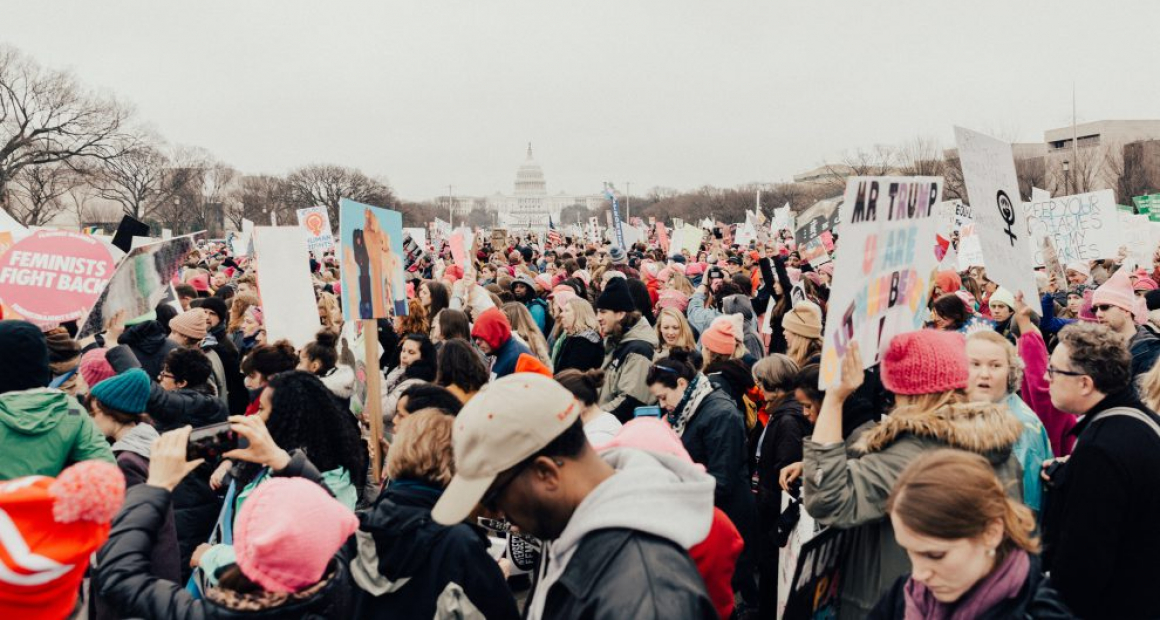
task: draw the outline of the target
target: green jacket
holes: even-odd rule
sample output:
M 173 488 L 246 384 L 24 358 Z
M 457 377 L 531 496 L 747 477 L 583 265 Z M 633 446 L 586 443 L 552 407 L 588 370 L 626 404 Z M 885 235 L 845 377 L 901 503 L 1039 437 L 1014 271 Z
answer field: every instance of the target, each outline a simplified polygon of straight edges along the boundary
M 86 460 L 102 460 L 115 464 L 114 456 L 106 439 L 96 427 L 89 415 L 73 397 L 57 389 L 39 388 L 30 390 L 0 394 L 0 481 L 31 475 L 57 476 L 67 465 Z
M 947 447 L 974 452 L 986 456 L 1015 499 L 1022 497 L 1021 468 L 1012 449 L 1024 427 L 1004 406 L 985 403 L 969 403 L 948 406 L 932 412 L 891 414 L 876 426 L 865 431 L 854 446 L 860 458 L 848 458 L 845 443 L 820 444 L 806 437 L 803 452 L 803 505 L 819 525 L 849 530 L 853 538 L 842 562 L 839 619 L 864 618 L 898 578 L 912 569 L 909 558 L 895 540 L 891 523 L 884 510 L 887 497 L 902 472 L 910 462 L 926 451 Z

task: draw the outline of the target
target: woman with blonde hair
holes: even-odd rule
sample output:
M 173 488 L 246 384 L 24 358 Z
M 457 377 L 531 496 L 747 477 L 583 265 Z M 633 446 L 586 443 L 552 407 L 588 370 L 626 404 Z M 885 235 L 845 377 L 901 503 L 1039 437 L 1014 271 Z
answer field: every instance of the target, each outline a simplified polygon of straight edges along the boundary
M 574 296 L 563 305 L 556 322 L 559 333 L 553 344 L 551 355 L 552 366 L 556 373 L 569 369 L 584 371 L 601 368 L 604 360 L 604 344 L 599 332 L 595 312 L 588 300 Z
M 551 357 L 546 340 L 531 315 L 526 306 L 519 302 L 507 302 L 501 308 L 510 323 L 513 333 L 518 334 L 520 338 L 528 347 L 536 358 L 551 369 Z
M 822 346 L 822 313 L 820 307 L 812 302 L 804 300 L 794 305 L 792 309 L 783 316 L 781 323 L 784 331 L 787 344 L 787 354 L 799 367 L 819 362 Z
M 454 617 L 468 609 L 476 611 L 479 617 L 514 620 L 520 616 L 498 564 L 488 555 L 487 548 L 473 528 L 465 523 L 445 527 L 432 520 L 429 514 L 454 475 L 452 429 L 455 418 L 435 409 L 420 409 L 399 422 L 384 467 L 389 481 L 369 511 L 364 513 L 350 572 L 357 587 L 351 589 L 353 609 L 349 617 L 404 618 Z
M 695 289 L 689 278 L 680 272 L 674 271 L 668 281 L 668 288 L 674 290 L 679 291 L 689 297 L 694 294 Z
M 318 296 L 317 306 L 320 320 L 322 326 L 337 332 L 341 330 L 343 322 L 341 309 L 337 297 L 329 292 L 321 291 Z
M 692 350 L 696 348 L 696 340 L 693 334 L 692 329 L 683 313 L 674 308 L 667 307 L 660 310 L 657 316 L 657 323 L 656 327 L 657 339 L 660 344 L 655 355 L 654 360 L 660 359 L 667 356 L 671 350 L 678 349 Z
M 869 617 L 874 619 L 1013 618 L 1068 618 L 1073 616 L 1043 574 L 1038 560 L 1039 542 L 1033 535 L 1036 525 L 1031 510 L 1012 499 L 984 456 L 957 450 L 941 449 L 930 451 L 917 458 L 902 472 L 885 503 L 896 541 L 906 552 L 913 566 L 910 573 L 898 579 L 893 588 L 880 600 Z

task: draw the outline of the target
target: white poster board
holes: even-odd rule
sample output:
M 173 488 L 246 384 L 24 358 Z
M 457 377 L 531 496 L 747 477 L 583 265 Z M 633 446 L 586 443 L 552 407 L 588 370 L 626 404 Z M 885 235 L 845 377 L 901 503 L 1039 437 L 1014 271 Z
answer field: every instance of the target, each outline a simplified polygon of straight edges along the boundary
M 256 227 L 254 235 L 254 247 L 258 263 L 258 283 L 263 305 L 268 343 L 283 339 L 289 340 L 296 348 L 301 348 L 313 340 L 320 327 L 317 305 L 309 269 L 310 254 L 307 244 L 307 231 L 299 226 L 280 227 Z
M 1026 220 L 1029 239 L 1035 254 L 1034 260 L 1036 265 L 1043 265 L 1040 238 L 1050 237 L 1062 263 L 1085 262 L 1105 258 L 1115 258 L 1125 241 L 1113 190 L 1101 191 L 1047 199 L 1023 203 L 1023 214 Z
M 327 208 L 323 206 L 317 206 L 297 210 L 298 225 L 307 233 L 307 241 L 308 249 L 313 252 L 325 252 L 334 248 L 335 242 Z
M 875 365 L 894 335 L 920 329 L 930 290 L 930 281 L 938 263 L 935 251 L 937 229 L 940 221 L 934 206 L 941 200 L 942 177 L 850 177 L 840 212 L 843 251 L 837 254 L 829 304 L 829 318 L 825 325 L 818 386 L 824 389 L 839 381 L 842 360 L 852 342 L 858 341 L 864 368 Z
M 987 277 L 1013 292 L 1022 292 L 1025 299 L 1038 299 L 1031 248 L 1027 239 L 1027 227 L 1023 217 L 1019 188 L 1011 145 L 980 133 L 955 126 L 956 141 L 959 151 L 966 188 L 971 199 L 972 213 L 983 255 L 987 263 Z

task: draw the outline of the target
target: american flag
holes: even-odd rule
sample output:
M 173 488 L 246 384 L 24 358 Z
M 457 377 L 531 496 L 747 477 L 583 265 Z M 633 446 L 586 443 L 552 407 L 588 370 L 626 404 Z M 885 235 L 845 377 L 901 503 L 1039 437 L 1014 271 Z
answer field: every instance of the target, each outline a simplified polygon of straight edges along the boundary
M 551 216 L 549 216 L 549 229 L 547 233 L 547 241 L 554 246 L 561 245 L 563 242 L 563 237 L 555 227 Z

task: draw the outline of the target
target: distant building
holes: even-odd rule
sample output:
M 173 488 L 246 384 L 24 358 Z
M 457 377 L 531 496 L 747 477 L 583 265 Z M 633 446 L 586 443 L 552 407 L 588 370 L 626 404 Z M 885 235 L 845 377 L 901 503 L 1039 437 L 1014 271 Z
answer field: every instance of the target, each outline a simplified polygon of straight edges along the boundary
M 809 183 L 813 184 L 836 183 L 844 184 L 846 178 L 853 175 L 854 170 L 851 166 L 843 164 L 825 164 L 816 168 L 793 176 L 794 183 Z
M 576 195 L 561 192 L 557 194 L 549 194 L 544 173 L 534 158 L 531 144 L 529 143 L 525 160 L 517 169 L 513 194 L 496 193 L 486 197 L 486 207 L 498 213 L 500 226 L 511 229 L 546 229 L 550 218 L 559 225 L 561 211 L 568 206 L 580 205 L 593 210 L 597 209 L 603 205 L 604 197 L 598 194 Z
M 1057 195 L 1066 195 L 1106 189 L 1117 189 L 1120 177 L 1124 174 L 1124 148 L 1130 143 L 1160 139 L 1160 120 L 1105 120 L 1077 124 L 1074 128 L 1070 126 L 1044 131 L 1044 140 L 1047 151 L 1045 159 L 1047 180 L 1051 190 Z M 1127 204 L 1131 196 L 1117 196 L 1117 202 Z

